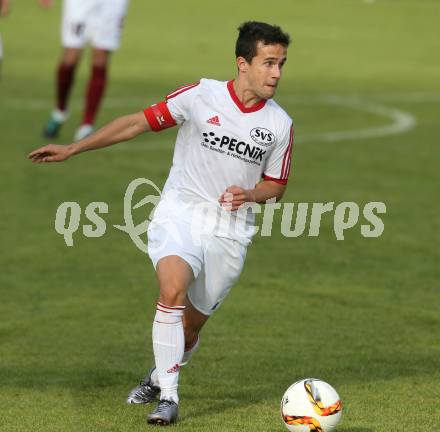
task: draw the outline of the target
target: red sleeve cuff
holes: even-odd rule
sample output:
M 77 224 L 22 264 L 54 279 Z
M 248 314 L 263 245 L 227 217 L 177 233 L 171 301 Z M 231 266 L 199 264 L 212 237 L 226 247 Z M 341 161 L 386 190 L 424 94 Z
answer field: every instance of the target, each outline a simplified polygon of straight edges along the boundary
M 153 131 L 157 132 L 177 125 L 171 114 L 165 101 L 159 103 L 155 104 L 144 110 L 144 114 Z
M 279 184 L 286 185 L 288 181 L 288 179 L 279 179 L 271 177 L 268 176 L 263 174 L 263 180 L 266 181 L 271 181 L 275 182 Z

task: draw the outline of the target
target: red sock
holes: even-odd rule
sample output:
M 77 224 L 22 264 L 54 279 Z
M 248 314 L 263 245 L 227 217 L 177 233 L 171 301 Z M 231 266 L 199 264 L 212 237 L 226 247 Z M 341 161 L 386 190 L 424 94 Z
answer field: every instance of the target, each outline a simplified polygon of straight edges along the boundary
M 91 75 L 86 95 L 86 103 L 85 110 L 83 118 L 83 124 L 93 124 L 95 119 L 96 114 L 98 109 L 105 90 L 107 78 L 107 68 L 105 67 L 93 66 Z
M 62 111 L 66 110 L 68 99 L 73 82 L 74 78 L 75 69 L 75 65 L 69 65 L 60 63 L 58 67 L 57 74 L 57 108 Z

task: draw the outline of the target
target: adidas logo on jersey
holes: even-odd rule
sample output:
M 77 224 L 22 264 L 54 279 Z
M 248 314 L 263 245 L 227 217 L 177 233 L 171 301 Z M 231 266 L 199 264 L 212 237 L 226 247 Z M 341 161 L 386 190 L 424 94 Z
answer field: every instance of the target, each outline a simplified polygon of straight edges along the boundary
M 219 118 L 219 116 L 217 115 L 207 120 L 207 123 L 212 124 L 217 126 L 221 126 Z

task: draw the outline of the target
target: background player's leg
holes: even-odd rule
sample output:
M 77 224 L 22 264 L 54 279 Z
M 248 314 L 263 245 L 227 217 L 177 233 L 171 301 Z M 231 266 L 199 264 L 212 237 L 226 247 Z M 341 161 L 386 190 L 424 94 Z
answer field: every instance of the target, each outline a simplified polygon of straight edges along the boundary
M 79 63 L 82 53 L 82 49 L 74 48 L 64 48 L 62 58 L 58 66 L 57 75 L 57 108 L 61 111 L 66 111 L 69 98 L 74 79 L 76 68 Z
M 67 107 L 70 94 L 74 79 L 76 68 L 80 60 L 82 52 L 82 49 L 78 48 L 64 48 L 61 60 L 57 66 L 56 85 L 56 109 L 53 111 L 44 131 L 44 136 L 48 138 L 54 138 L 58 136 L 60 128 L 67 118 Z
M 75 135 L 75 141 L 77 141 L 84 138 L 93 132 L 93 125 L 101 102 L 104 94 L 107 83 L 107 72 L 110 55 L 110 51 L 96 48 L 93 48 L 92 53 L 92 62 L 90 75 L 85 97 L 85 104 L 82 122 Z

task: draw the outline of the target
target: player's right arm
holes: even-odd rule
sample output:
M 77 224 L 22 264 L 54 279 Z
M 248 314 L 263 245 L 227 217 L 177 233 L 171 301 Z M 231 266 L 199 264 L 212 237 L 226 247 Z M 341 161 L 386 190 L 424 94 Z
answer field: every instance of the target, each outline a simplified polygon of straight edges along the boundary
M 130 140 L 143 133 L 151 131 L 152 129 L 143 111 L 136 113 L 120 117 L 114 120 L 94 133 L 82 140 L 68 145 L 60 145 L 50 144 L 35 150 L 28 155 L 28 158 L 34 162 L 61 162 L 76 154 L 109 146 L 121 142 Z
M 30 153 L 27 157 L 34 162 L 60 162 L 65 160 L 72 156 L 85 151 L 97 149 L 132 139 L 142 133 L 151 131 L 158 132 L 182 123 L 190 117 L 190 108 L 192 101 L 197 93 L 198 83 L 184 86 L 167 95 L 166 100 L 153 105 L 140 112 L 118 118 L 84 139 L 66 146 L 51 144 L 40 148 Z

